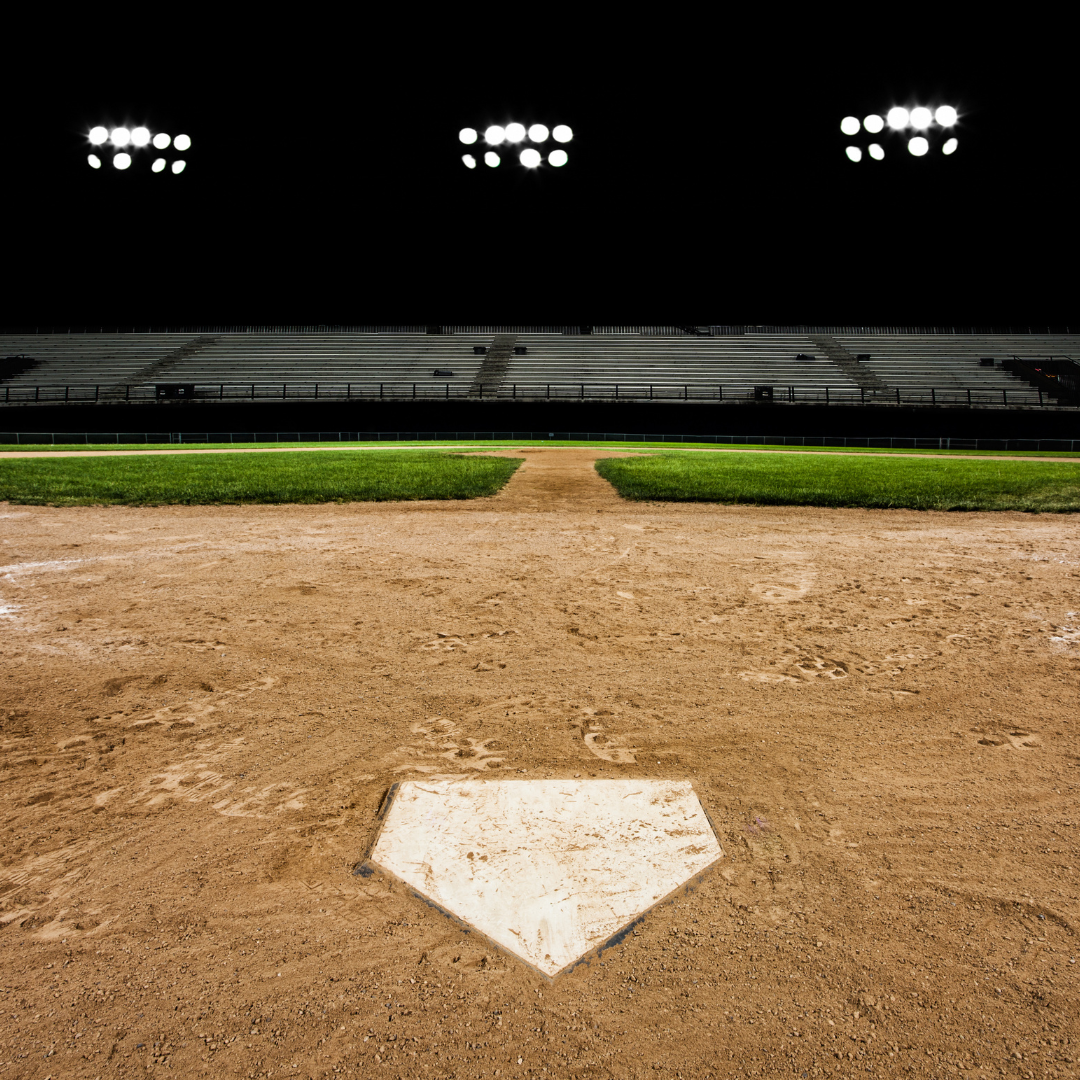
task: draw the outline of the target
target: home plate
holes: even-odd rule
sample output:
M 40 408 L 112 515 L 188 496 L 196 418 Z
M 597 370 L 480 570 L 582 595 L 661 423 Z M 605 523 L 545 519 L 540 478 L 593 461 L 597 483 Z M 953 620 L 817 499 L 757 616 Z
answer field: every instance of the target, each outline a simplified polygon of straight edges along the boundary
M 701 873 L 724 854 L 690 781 L 592 780 L 524 780 L 410 781 L 392 787 L 369 861 L 400 879 L 412 890 L 550 978 L 614 939 L 642 914 Z

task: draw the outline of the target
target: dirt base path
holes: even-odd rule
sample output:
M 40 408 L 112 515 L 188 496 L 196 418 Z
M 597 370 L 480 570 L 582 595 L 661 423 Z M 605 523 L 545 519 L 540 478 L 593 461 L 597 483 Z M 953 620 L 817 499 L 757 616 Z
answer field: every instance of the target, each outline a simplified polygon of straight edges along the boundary
M 535 451 L 499 496 L 470 502 L 288 506 L 0 508 L 0 992 L 4 1014 L 0 1078 L 227 1077 L 478 1077 L 493 1080 L 890 1076 L 1077 1076 L 1080 1053 L 1080 541 L 1075 516 L 623 503 L 591 467 L 600 450 Z M 715 825 L 725 856 L 694 891 L 660 907 L 598 961 L 546 984 L 380 875 L 353 876 L 391 783 L 423 777 L 689 779 Z

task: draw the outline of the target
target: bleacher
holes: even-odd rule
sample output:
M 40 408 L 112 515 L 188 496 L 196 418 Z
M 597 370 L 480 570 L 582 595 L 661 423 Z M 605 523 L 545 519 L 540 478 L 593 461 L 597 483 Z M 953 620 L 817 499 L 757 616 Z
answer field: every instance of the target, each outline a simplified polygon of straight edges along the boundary
M 458 327 L 452 332 L 392 331 L 92 333 L 0 335 L 0 356 L 33 356 L 37 365 L 0 380 L 0 402 L 152 400 L 162 383 L 195 386 L 194 397 L 219 400 L 283 398 L 457 398 L 701 400 L 734 401 L 760 399 L 764 387 L 773 401 L 903 404 L 907 403 L 1039 406 L 1041 391 L 1001 365 L 1011 358 L 1080 357 L 1080 335 L 891 334 L 833 331 L 722 333 L 682 333 L 673 328 L 636 328 L 632 333 L 609 328 L 589 334 L 557 332 L 552 328 Z M 979 364 L 986 356 L 995 359 L 993 367 Z M 1043 406 L 1058 403 L 1043 396 Z

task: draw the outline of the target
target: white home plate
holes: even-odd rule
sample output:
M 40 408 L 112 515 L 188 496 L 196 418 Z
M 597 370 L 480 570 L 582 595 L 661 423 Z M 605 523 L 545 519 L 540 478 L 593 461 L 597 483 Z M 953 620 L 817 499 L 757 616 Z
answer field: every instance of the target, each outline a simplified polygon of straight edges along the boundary
M 615 936 L 632 921 L 723 856 L 722 850 L 690 781 L 597 780 L 469 781 L 408 781 L 394 788 L 370 860 L 395 875 L 418 893 L 550 977 Z

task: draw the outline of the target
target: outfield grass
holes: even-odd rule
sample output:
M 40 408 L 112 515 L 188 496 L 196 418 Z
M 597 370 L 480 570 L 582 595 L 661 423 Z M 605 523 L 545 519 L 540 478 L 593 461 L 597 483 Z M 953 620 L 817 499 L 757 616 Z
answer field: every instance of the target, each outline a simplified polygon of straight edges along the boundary
M 938 510 L 1014 510 L 1034 512 L 1068 512 L 1080 510 L 1080 464 L 942 459 L 876 458 L 861 456 L 805 456 L 749 453 L 687 454 L 673 453 L 598 461 L 595 468 L 625 498 L 633 500 L 684 501 Z
M 24 459 L 0 460 L 0 500 L 32 505 L 314 503 L 361 501 L 466 499 L 496 494 L 506 483 L 523 459 L 463 456 L 444 452 L 415 450 L 382 452 L 332 451 L 324 453 L 236 454 Z
M 537 446 L 550 447 L 580 447 L 626 449 L 752 450 L 756 452 L 825 453 L 846 454 L 986 457 L 1007 456 L 1011 458 L 1046 457 L 1080 460 L 1080 451 L 1022 451 L 821 446 L 808 445 L 703 443 L 693 442 L 546 440 L 383 440 L 362 442 L 299 441 L 294 443 L 272 442 L 202 443 L 66 444 L 0 444 L 0 452 L 58 452 L 185 450 L 227 450 L 323 448 L 362 449 L 377 447 L 381 450 L 440 447 L 451 450 L 464 448 L 490 450 Z

